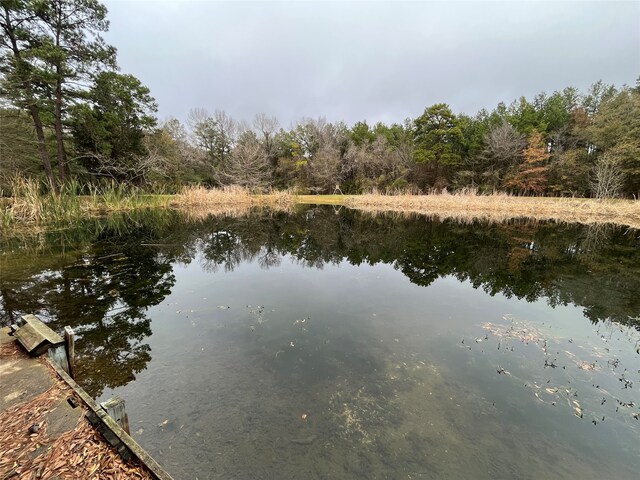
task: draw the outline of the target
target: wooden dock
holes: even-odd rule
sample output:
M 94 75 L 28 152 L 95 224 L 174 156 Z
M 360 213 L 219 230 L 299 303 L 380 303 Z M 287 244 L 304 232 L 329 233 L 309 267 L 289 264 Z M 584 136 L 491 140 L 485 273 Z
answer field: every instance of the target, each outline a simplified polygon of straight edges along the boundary
M 65 332 L 66 339 L 55 333 L 35 316 L 24 316 L 22 324 L 13 326 L 14 336 L 10 336 L 12 330 L 5 326 L 0 333 L 0 480 L 29 478 L 90 479 L 145 479 L 172 480 L 171 476 L 127 433 L 128 421 L 122 400 L 117 398 L 100 405 L 73 380 L 73 332 Z

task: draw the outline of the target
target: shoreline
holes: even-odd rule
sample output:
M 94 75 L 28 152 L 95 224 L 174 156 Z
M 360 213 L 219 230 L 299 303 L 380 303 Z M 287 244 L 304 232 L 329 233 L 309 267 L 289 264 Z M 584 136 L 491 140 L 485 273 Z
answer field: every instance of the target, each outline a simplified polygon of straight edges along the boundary
M 99 197 L 79 197 L 80 207 L 61 218 L 54 218 L 21 216 L 5 206 L 3 228 L 4 235 L 31 229 L 44 230 L 72 225 L 78 218 L 104 216 L 112 213 L 136 211 L 147 209 L 171 209 L 185 212 L 196 217 L 211 214 L 242 214 L 255 207 L 263 207 L 286 211 L 298 205 L 334 205 L 376 214 L 391 213 L 403 215 L 423 215 L 459 221 L 468 223 L 477 220 L 501 223 L 520 218 L 542 221 L 551 221 L 592 225 L 612 224 L 640 230 L 640 200 L 622 199 L 612 199 L 600 200 L 591 198 L 565 197 L 526 197 L 497 193 L 486 195 L 465 192 L 416 195 L 394 195 L 372 194 L 346 195 L 299 195 L 287 192 L 277 192 L 255 195 L 239 188 L 215 189 L 209 190 L 197 187 L 175 195 L 140 195 L 135 202 L 121 202 L 111 206 Z
M 618 199 L 602 200 L 587 198 L 545 197 L 522 197 L 503 194 L 484 195 L 462 194 L 439 194 L 416 196 L 410 195 L 392 196 L 370 195 L 362 195 L 346 198 L 345 205 L 351 208 L 375 213 L 392 212 L 403 214 L 419 214 L 466 222 L 480 220 L 501 223 L 520 218 L 542 221 L 553 221 L 563 223 L 577 223 L 587 225 L 613 224 L 640 230 L 640 201 Z

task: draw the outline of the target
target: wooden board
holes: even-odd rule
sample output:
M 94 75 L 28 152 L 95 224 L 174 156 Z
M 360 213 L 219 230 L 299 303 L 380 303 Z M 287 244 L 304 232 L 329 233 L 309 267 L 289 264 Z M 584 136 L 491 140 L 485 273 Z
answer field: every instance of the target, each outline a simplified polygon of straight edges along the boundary
M 64 339 L 34 315 L 26 315 L 22 317 L 24 323 L 14 334 L 15 338 L 21 343 L 28 353 L 35 355 L 39 355 L 47 351 L 50 346 L 55 346 L 64 345 Z
M 85 391 L 57 364 L 53 362 L 48 363 L 55 369 L 57 373 L 74 391 L 88 407 L 90 411 L 87 415 L 88 419 L 92 424 L 96 423 L 100 425 L 99 431 L 104 435 L 108 442 L 112 443 L 118 452 L 125 458 L 131 454 L 139 459 L 142 464 L 146 467 L 153 477 L 158 480 L 173 480 L 171 476 L 128 434 L 121 427 L 114 419 L 110 417 L 104 409 Z

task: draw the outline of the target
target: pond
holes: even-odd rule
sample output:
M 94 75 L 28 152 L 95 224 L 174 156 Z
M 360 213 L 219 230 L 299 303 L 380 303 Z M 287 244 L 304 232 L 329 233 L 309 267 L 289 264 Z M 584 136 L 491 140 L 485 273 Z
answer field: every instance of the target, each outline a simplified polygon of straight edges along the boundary
M 292 213 L 255 211 L 247 215 L 191 219 L 171 210 L 82 222 L 76 229 L 3 240 L 0 316 L 4 325 L 25 313 L 35 313 L 57 330 L 69 324 L 77 331 L 78 382 L 101 402 L 117 394 L 126 400 L 132 436 L 177 479 L 386 478 L 573 478 L 636 479 L 640 463 L 640 232 L 613 226 L 562 225 L 518 220 L 502 224 L 482 222 L 463 224 L 417 216 L 373 215 L 330 207 L 304 207 Z

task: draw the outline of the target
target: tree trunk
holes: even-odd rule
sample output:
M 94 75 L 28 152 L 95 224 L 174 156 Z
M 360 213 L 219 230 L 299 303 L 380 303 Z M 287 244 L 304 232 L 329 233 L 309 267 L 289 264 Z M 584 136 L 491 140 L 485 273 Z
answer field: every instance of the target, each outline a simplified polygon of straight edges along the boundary
M 55 131 L 57 147 L 57 156 L 60 181 L 64 182 L 68 170 L 66 154 L 64 146 L 64 141 L 62 127 L 62 105 L 63 101 L 62 96 L 62 81 L 60 75 L 61 69 L 59 65 L 56 65 L 56 72 L 57 74 L 55 96 Z
M 47 151 L 43 126 L 37 106 L 33 105 L 29 105 L 29 111 L 33 120 L 38 141 L 38 151 L 50 185 L 54 192 L 58 192 L 58 188 L 53 174 L 48 152 Z
M 55 98 L 54 105 L 55 131 L 57 147 L 57 156 L 60 181 L 64 183 L 67 170 L 66 161 L 66 155 L 64 147 L 64 141 L 62 127 L 62 106 L 63 102 L 62 85 L 63 81 L 62 68 L 58 59 L 55 63 L 56 77 Z M 61 31 L 58 27 L 56 30 L 56 47 L 60 49 L 60 39 Z M 59 5 L 56 9 L 58 18 L 57 26 L 60 24 L 62 13 Z

